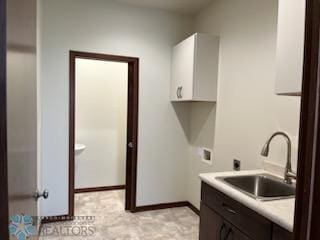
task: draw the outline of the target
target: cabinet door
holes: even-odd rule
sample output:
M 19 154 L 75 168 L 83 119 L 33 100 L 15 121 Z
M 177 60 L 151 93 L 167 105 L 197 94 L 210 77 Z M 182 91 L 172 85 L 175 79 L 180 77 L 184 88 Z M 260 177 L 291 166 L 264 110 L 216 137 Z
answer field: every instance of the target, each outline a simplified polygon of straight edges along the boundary
M 227 232 L 227 227 L 222 218 L 204 204 L 201 204 L 200 215 L 200 240 L 225 240 Z
M 236 228 L 229 223 L 227 222 L 221 217 L 209 208 L 204 204 L 202 202 L 201 206 L 200 215 L 200 240 L 250 240 L 246 235 L 241 232 Z
M 181 84 L 180 80 L 178 66 L 179 68 L 179 55 L 180 51 L 182 51 L 179 46 L 176 46 L 173 50 L 172 61 L 171 80 L 171 88 L 170 95 L 171 101 L 177 101 L 180 99 L 179 92 Z
M 193 94 L 193 88 L 194 66 L 195 39 L 195 36 L 191 36 L 179 44 L 173 49 L 172 64 L 172 68 L 171 91 L 171 100 L 176 101 L 181 101 L 192 100 Z
M 282 228 L 275 224 L 274 223 L 273 231 L 273 235 L 272 239 L 275 240 L 292 240 L 293 238 L 293 234 L 292 232 L 288 232 L 288 231 Z
M 297 95 L 301 94 L 303 67 L 304 41 L 305 13 L 306 0 L 279 0 L 278 17 L 277 49 L 276 66 L 276 93 L 286 95 Z
M 241 232 L 233 226 L 229 225 L 228 228 L 227 234 L 225 240 L 250 240 L 246 235 Z M 220 239 L 223 240 L 225 239 Z

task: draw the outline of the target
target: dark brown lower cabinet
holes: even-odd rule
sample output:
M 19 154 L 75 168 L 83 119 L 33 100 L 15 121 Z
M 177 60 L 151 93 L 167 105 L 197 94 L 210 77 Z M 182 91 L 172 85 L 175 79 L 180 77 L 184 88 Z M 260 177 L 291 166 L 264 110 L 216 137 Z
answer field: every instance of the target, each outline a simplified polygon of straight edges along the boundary
M 200 213 L 200 240 L 219 240 L 221 239 L 220 235 L 226 233 L 222 233 L 223 224 L 224 224 L 223 220 L 220 216 L 215 213 L 210 209 L 203 204 L 201 204 Z
M 293 238 L 292 233 L 287 231 L 288 230 L 283 229 L 280 227 L 276 225 L 274 225 L 273 230 L 273 236 L 272 240 L 292 240 Z
M 200 218 L 200 240 L 289 240 L 293 239 L 292 233 L 284 229 L 247 207 L 205 183 L 202 183 Z
M 200 218 L 200 240 L 250 240 L 247 236 L 242 233 L 231 224 L 227 222 L 221 217 L 205 205 L 203 204 L 201 205 Z

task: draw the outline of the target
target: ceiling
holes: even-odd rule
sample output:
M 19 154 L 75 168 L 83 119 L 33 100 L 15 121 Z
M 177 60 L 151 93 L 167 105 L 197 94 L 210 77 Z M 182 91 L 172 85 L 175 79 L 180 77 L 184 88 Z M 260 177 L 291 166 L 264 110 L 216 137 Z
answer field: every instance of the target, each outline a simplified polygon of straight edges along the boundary
M 153 8 L 165 10 L 172 11 L 185 14 L 191 14 L 191 15 L 196 13 L 200 10 L 208 5 L 213 0 L 117 0 L 117 1 L 135 5 Z

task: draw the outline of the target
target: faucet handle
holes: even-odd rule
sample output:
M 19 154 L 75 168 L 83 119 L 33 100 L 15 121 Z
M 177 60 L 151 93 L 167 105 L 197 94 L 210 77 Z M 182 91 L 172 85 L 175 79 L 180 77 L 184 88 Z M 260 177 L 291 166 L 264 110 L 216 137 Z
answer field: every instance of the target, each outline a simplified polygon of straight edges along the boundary
M 285 177 L 284 182 L 288 184 L 292 184 L 292 179 L 295 179 L 296 181 L 297 177 L 295 173 L 291 171 L 288 171 L 285 173 Z

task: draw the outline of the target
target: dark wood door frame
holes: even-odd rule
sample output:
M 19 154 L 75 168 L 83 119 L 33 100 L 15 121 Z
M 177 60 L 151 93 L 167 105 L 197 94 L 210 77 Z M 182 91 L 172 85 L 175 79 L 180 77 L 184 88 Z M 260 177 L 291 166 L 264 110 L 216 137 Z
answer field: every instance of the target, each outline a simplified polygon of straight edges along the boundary
M 125 208 L 126 210 L 135 211 L 136 207 L 137 162 L 138 127 L 138 106 L 139 60 L 138 58 L 121 56 L 93 53 L 74 51 L 70 51 L 70 63 L 69 108 L 69 182 L 69 217 L 74 216 L 74 194 L 75 186 L 74 166 L 75 162 L 74 155 L 75 133 L 75 86 L 76 82 L 75 75 L 75 62 L 76 58 L 96 60 L 119 62 L 128 63 L 128 99 L 127 116 L 127 147 L 126 168 L 126 187 Z M 131 141 L 132 143 L 132 147 L 128 146 Z
M 320 23 L 320 4 L 319 0 L 307 0 L 306 10 L 304 68 L 302 90 L 300 128 L 298 165 L 295 219 L 294 240 L 311 240 L 320 239 L 320 230 L 319 226 L 320 222 L 320 146 L 320 79 L 319 43 L 320 39 L 319 35 Z
M 6 38 L 6 0 L 0 0 L 0 184 L 1 182 L 0 189 L 0 234 L 1 238 L 5 239 L 9 239 L 8 226 L 8 220 L 9 216 L 8 209 L 9 204 L 8 201 L 8 180 L 7 157 L 7 130 L 6 97 L 6 51 L 7 47 Z

